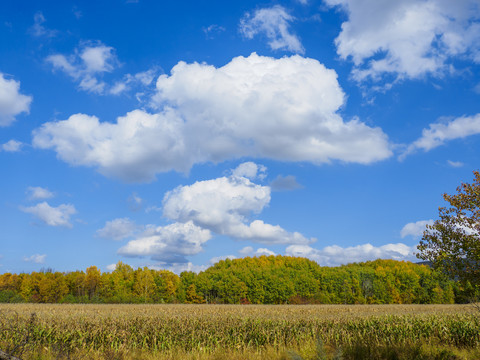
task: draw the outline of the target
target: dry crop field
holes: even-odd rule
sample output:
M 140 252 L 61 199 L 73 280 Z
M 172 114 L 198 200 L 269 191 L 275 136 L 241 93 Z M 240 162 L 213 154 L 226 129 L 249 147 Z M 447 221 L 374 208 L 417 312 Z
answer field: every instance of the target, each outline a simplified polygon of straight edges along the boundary
M 373 359 L 378 358 L 405 359 L 409 358 L 428 359 L 480 359 L 480 313 L 471 305 L 260 305 L 65 305 L 34 304 L 0 304 L 0 348 L 24 359 L 252 359 Z

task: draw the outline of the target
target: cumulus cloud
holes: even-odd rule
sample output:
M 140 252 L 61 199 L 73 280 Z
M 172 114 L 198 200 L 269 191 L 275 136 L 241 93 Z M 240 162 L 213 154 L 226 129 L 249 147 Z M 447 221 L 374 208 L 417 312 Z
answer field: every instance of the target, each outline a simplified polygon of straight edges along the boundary
M 69 55 L 59 54 L 54 54 L 47 57 L 46 62 L 52 65 L 53 69 L 64 73 L 77 83 L 80 89 L 89 92 L 102 95 L 108 94 L 113 95 L 120 95 L 134 88 L 144 88 L 152 84 L 158 72 L 158 68 L 154 67 L 148 70 L 132 74 L 127 73 L 119 80 L 115 81 L 111 84 L 103 80 L 104 76 L 117 70 L 121 65 L 116 55 L 115 49 L 100 42 L 85 42 L 75 49 L 74 53 Z
M 253 14 L 248 13 L 241 19 L 240 26 L 240 31 L 246 38 L 251 39 L 255 36 L 261 34 L 267 37 L 269 46 L 273 50 L 284 50 L 295 53 L 303 54 L 305 51 L 298 37 L 290 31 L 290 23 L 296 19 L 289 14 L 285 8 L 279 5 L 276 5 L 270 8 L 257 9 Z
M 244 177 L 249 179 L 252 180 L 256 179 L 257 177 L 261 180 L 265 178 L 266 174 L 266 170 L 267 170 L 265 166 L 257 164 L 253 162 L 245 162 L 241 164 L 236 168 L 237 169 L 232 170 L 232 175 L 236 177 Z
M 59 158 L 72 165 L 94 166 L 99 168 L 100 173 L 109 176 L 116 176 L 130 182 L 147 181 L 153 180 L 157 172 L 166 172 L 171 170 L 186 171 L 191 167 L 181 135 L 182 121 L 172 113 L 156 114 L 149 114 L 140 110 L 136 110 L 118 119 L 116 124 L 106 123 L 100 123 L 98 118 L 82 114 L 72 115 L 68 120 L 46 123 L 33 132 L 33 145 L 38 148 L 54 148 Z
M 23 257 L 23 261 L 28 262 L 32 262 L 37 264 L 41 264 L 45 263 L 46 255 L 44 254 L 42 255 L 38 254 L 34 254 L 34 255 L 27 257 L 28 256 Z
M 10 140 L 6 143 L 2 144 L 1 147 L 2 150 L 8 152 L 18 152 L 20 151 L 22 146 L 23 146 L 23 143 L 12 139 L 13 140 Z
M 251 256 L 249 257 L 256 256 L 260 256 L 264 255 L 269 256 L 273 255 L 274 257 L 276 253 L 266 248 L 259 248 L 255 251 L 253 247 L 249 246 L 248 246 L 243 248 L 238 252 L 243 256 Z
M 23 212 L 31 214 L 46 224 L 50 226 L 62 226 L 71 228 L 70 217 L 76 213 L 76 210 L 74 206 L 70 204 L 62 204 L 57 207 L 51 207 L 47 202 L 43 202 L 34 206 L 28 207 L 22 207 L 20 208 Z
M 158 68 L 153 68 L 146 71 L 140 72 L 133 75 L 129 74 L 124 75 L 123 79 L 116 82 L 112 85 L 108 91 L 109 94 L 115 95 L 119 95 L 129 90 L 133 87 L 139 86 L 139 85 L 143 86 L 147 86 L 151 84 L 154 80 L 158 72 Z
M 232 176 L 196 182 L 192 185 L 180 186 L 166 193 L 163 200 L 163 216 L 174 223 L 169 225 L 156 227 L 149 225 L 145 231 L 120 249 L 118 253 L 125 256 L 148 257 L 157 262 L 171 266 L 175 264 L 186 264 L 188 256 L 196 255 L 203 250 L 203 246 L 214 234 L 227 236 L 234 239 L 251 241 L 269 244 L 310 244 L 316 239 L 308 239 L 298 232 L 288 232 L 280 226 L 265 223 L 261 220 L 256 219 L 252 221 L 250 218 L 259 214 L 270 203 L 270 187 L 256 184 L 246 177 L 238 175 L 243 174 L 258 178 L 258 169 L 267 170 L 263 166 L 252 163 L 244 163 L 232 171 Z M 133 224 L 127 219 L 118 219 L 107 224 L 103 229 L 99 230 L 100 235 L 114 235 L 119 228 L 117 239 L 123 238 L 125 233 L 134 230 Z M 255 256 L 275 254 L 266 248 L 260 248 L 255 251 L 249 246 L 239 252 Z
M 157 173 L 171 171 L 187 172 L 194 163 L 217 162 L 246 156 L 267 158 L 285 161 L 306 161 L 318 164 L 334 161 L 367 164 L 388 158 L 393 154 L 388 139 L 381 129 L 370 127 L 355 118 L 345 122 L 337 112 L 346 99 L 338 83 L 335 71 L 327 69 L 316 60 L 295 56 L 278 59 L 259 56 L 254 53 L 247 57 L 238 57 L 219 69 L 205 64 L 179 62 L 172 70 L 170 75 L 159 76 L 153 103 L 159 110 L 155 115 L 138 109 L 118 118 L 116 122 L 100 122 L 97 117 L 80 114 L 73 115 L 67 120 L 46 123 L 34 132 L 33 145 L 39 148 L 54 149 L 58 157 L 70 164 L 96 167 L 102 174 L 119 177 L 127 181 L 152 181 Z
M 223 260 L 229 259 L 231 260 L 236 259 L 236 256 L 232 255 L 227 255 L 225 256 L 220 256 L 214 257 L 209 260 L 210 265 L 214 265 L 220 261 Z
M 249 223 L 249 215 L 254 214 L 259 214 L 270 201 L 270 188 L 252 183 L 248 178 L 231 176 L 204 181 L 199 181 L 189 186 L 181 186 L 167 193 L 164 198 L 164 216 L 172 220 L 184 223 L 192 220 L 195 225 L 211 230 L 218 234 L 242 240 L 249 240 L 263 243 L 278 244 L 306 244 L 316 240 L 306 238 L 298 232 L 290 233 L 279 226 L 267 224 L 260 220 L 255 220 Z
M 415 237 L 417 238 L 422 236 L 424 231 L 426 230 L 426 226 L 429 225 L 433 225 L 434 221 L 430 219 L 431 220 L 425 220 L 414 222 L 409 223 L 405 225 L 402 229 L 400 234 L 402 238 L 409 236 Z
M 286 191 L 298 189 L 303 187 L 297 182 L 297 181 L 295 176 L 291 175 L 283 176 L 279 175 L 271 182 L 270 186 L 273 191 Z
M 356 119 L 345 123 L 337 113 L 346 98 L 338 83 L 335 71 L 327 69 L 317 61 L 296 55 L 279 59 L 259 56 L 254 53 L 247 57 L 237 57 L 221 68 L 196 63 L 190 64 L 180 62 L 172 70 L 170 75 L 161 75 L 157 82 L 157 94 L 153 100 L 158 104 L 174 108 L 188 126 L 185 130 L 187 143 L 194 143 L 196 152 L 202 155 L 203 160 L 221 161 L 232 157 L 247 156 L 264 157 L 290 161 L 307 161 L 322 163 L 337 160 L 348 162 L 369 163 L 384 159 L 392 154 L 386 136 L 379 128 L 370 128 Z
M 52 192 L 45 188 L 39 187 L 28 187 L 26 192 L 29 200 L 42 200 L 51 198 L 55 195 Z
M 196 255 L 203 250 L 202 245 L 211 238 L 211 232 L 195 225 L 190 221 L 185 223 L 175 223 L 167 226 L 153 227 L 148 229 L 137 238 L 128 242 L 125 246 L 121 247 L 117 252 L 121 255 L 132 257 L 149 257 L 153 260 L 168 263 L 187 263 L 186 256 Z
M 411 247 L 401 243 L 389 244 L 378 247 L 367 244 L 344 248 L 336 245 L 326 247 L 322 249 L 316 249 L 306 245 L 292 245 L 286 248 L 286 256 L 305 257 L 315 261 L 322 266 L 336 266 L 356 262 L 361 262 L 379 259 L 388 259 L 414 261 L 415 259 L 414 253 L 417 248 Z
M 400 157 L 402 159 L 406 156 L 420 149 L 425 151 L 429 151 L 450 141 L 456 139 L 461 139 L 470 136 L 480 134 L 480 113 L 473 116 L 464 116 L 447 121 L 430 124 L 428 129 L 423 129 L 422 136 L 410 145 L 409 145 L 407 149 Z
M 74 80 L 78 82 L 80 89 L 90 92 L 100 94 L 105 93 L 106 83 L 97 77 L 107 72 L 112 72 L 119 64 L 118 60 L 115 53 L 114 49 L 99 42 L 97 43 L 86 43 L 74 51 L 76 52 L 68 57 L 62 54 L 55 54 L 47 57 L 46 61 L 52 65 L 55 70 L 60 70 L 69 76 Z
M 138 229 L 136 223 L 128 218 L 118 218 L 110 221 L 107 221 L 104 227 L 96 232 L 97 236 L 103 238 L 117 240 L 121 240 L 130 237 L 134 235 Z
M 359 81 L 370 78 L 377 81 L 383 74 L 391 74 L 399 78 L 418 78 L 427 74 L 440 75 L 450 70 L 449 60 L 455 57 L 467 58 L 477 63 L 480 63 L 480 7 L 477 0 L 450 1 L 446 0 L 411 0 L 389 1 L 365 0 L 325 0 L 327 5 L 338 6 L 348 14 L 348 20 L 343 23 L 341 32 L 335 41 L 337 52 L 343 59 L 351 58 L 356 66 L 352 76 Z
M 158 262 L 154 265 L 149 265 L 148 268 L 155 270 L 168 270 L 178 275 L 185 271 L 198 273 L 204 271 L 208 268 L 206 265 L 196 265 L 191 262 L 173 263 L 162 262 Z
M 15 120 L 15 116 L 22 113 L 29 113 L 30 105 L 33 97 L 24 95 L 19 92 L 21 83 L 12 79 L 7 79 L 4 74 L 0 72 L 0 127 L 11 125 Z
M 240 250 L 239 251 L 240 255 L 245 256 L 249 256 L 254 252 L 254 248 L 250 246 L 247 246 L 245 247 Z

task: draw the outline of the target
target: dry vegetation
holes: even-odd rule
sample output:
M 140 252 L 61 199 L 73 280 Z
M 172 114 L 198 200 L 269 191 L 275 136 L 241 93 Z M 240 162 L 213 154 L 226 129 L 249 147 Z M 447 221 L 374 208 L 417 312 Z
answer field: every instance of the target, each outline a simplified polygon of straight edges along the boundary
M 320 340 L 324 346 L 327 358 L 334 358 L 353 359 L 382 358 L 401 359 L 402 357 L 389 357 L 388 352 L 397 349 L 399 354 L 424 354 L 417 359 L 480 359 L 480 352 L 475 348 L 480 347 L 480 318 L 476 309 L 470 305 L 332 305 L 280 306 L 198 305 L 88 305 L 0 304 L 0 348 L 14 353 L 24 359 L 88 359 L 92 358 L 123 359 L 137 358 L 142 359 L 288 359 L 297 356 L 287 350 L 295 350 L 305 358 L 321 358 L 316 349 L 316 340 Z M 363 358 L 349 355 L 352 351 L 365 353 Z M 343 349 L 343 356 L 339 356 L 338 349 Z M 378 353 L 371 353 L 374 348 Z

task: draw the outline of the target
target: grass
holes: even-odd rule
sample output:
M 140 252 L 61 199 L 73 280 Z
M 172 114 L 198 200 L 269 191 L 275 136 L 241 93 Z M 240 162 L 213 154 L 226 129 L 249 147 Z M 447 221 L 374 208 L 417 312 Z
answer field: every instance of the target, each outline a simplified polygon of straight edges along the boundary
M 267 306 L 210 305 L 81 305 L 5 304 L 0 306 L 0 349 L 12 352 L 25 359 L 194 359 L 202 360 L 225 359 L 296 359 L 368 359 L 418 359 L 422 360 L 467 359 L 480 359 L 480 317 L 475 309 L 468 305 L 319 305 L 293 306 L 289 305 Z

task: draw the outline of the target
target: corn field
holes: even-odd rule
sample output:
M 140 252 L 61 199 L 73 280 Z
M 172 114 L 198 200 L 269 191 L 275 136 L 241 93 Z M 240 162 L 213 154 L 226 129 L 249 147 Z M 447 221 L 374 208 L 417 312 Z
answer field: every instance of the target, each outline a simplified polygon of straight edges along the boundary
M 187 305 L 72 305 L 10 304 L 0 306 L 0 349 L 21 349 L 25 355 L 56 348 L 68 354 L 80 351 L 85 354 L 130 352 L 156 354 L 171 354 L 175 352 L 212 354 L 219 350 L 246 353 L 257 353 L 263 349 L 297 349 L 318 339 L 327 346 L 333 348 L 353 346 L 360 343 L 376 346 L 419 344 L 434 346 L 438 345 L 470 349 L 480 347 L 480 318 L 476 309 L 468 305 L 321 305 L 292 306 Z

